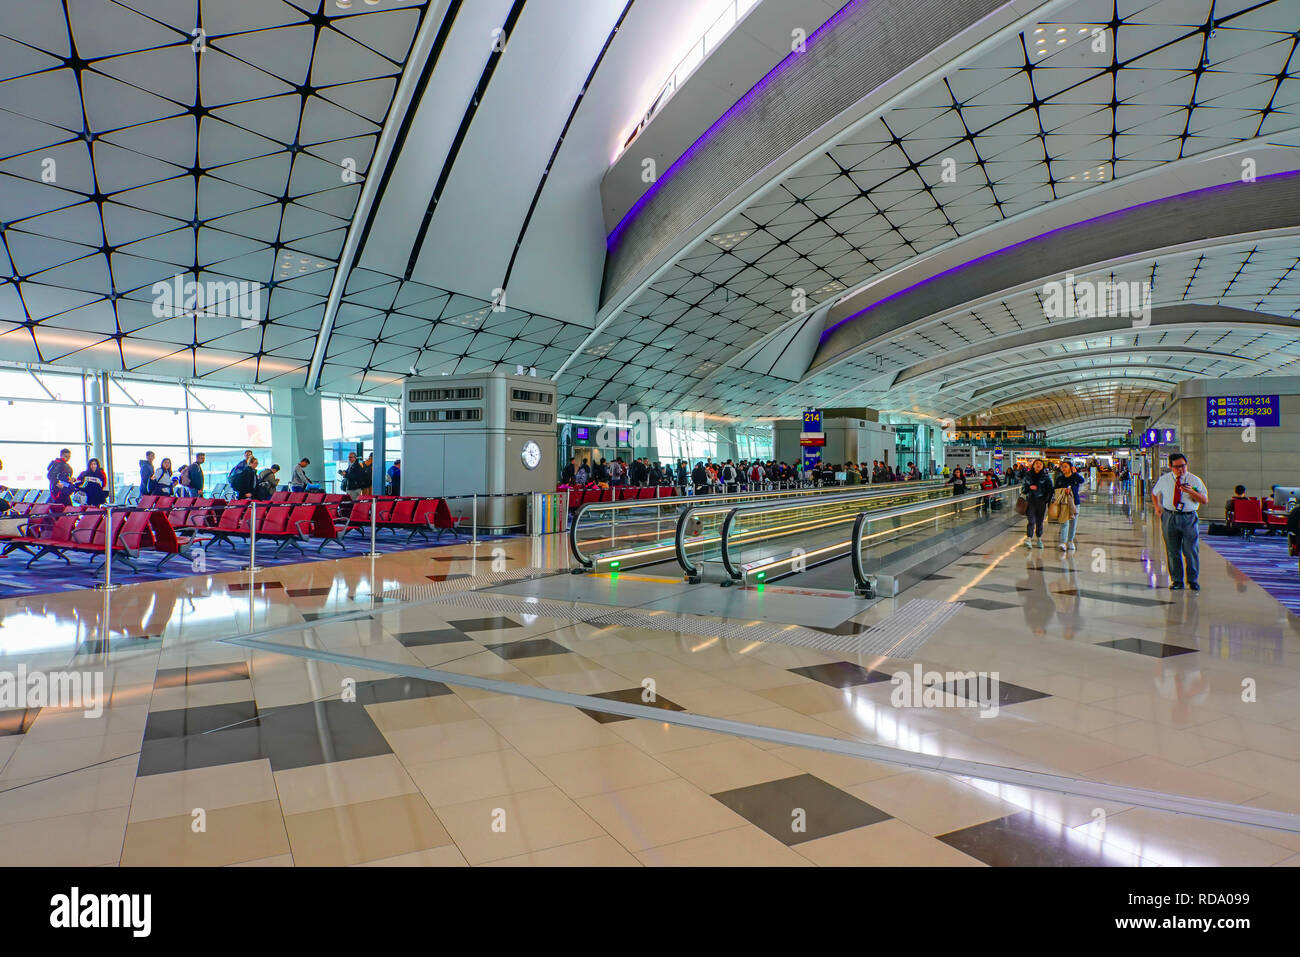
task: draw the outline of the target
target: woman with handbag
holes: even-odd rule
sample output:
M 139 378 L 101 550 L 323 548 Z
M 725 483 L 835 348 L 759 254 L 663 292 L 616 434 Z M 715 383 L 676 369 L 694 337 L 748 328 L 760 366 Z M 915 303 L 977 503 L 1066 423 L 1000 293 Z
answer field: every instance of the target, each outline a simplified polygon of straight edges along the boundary
M 1042 539 L 1043 522 L 1046 511 L 1053 494 L 1053 482 L 1043 459 L 1035 459 L 1031 464 L 1021 488 L 1021 497 L 1016 506 L 1019 512 L 1021 500 L 1025 503 L 1024 513 L 1027 521 L 1024 544 L 1026 548 L 1043 548 Z
M 1059 515 L 1058 519 L 1061 523 L 1060 545 L 1061 551 L 1075 551 L 1074 541 L 1079 509 L 1079 489 L 1085 480 L 1074 468 L 1073 464 L 1067 460 L 1062 460 L 1061 469 L 1055 481 L 1055 501 L 1059 507 Z

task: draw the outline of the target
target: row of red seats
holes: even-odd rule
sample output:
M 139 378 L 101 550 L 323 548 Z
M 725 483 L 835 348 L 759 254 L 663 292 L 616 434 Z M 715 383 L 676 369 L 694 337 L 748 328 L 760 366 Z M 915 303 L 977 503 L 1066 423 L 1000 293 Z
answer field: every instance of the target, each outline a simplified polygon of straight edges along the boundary
M 464 516 L 452 516 L 447 500 L 440 498 L 389 496 L 365 496 L 354 502 L 340 537 L 344 538 L 350 531 L 364 532 L 373 522 L 377 530 L 387 530 L 395 534 L 400 531 L 408 531 L 407 543 L 418 535 L 427 540 L 430 532 L 436 533 L 435 540 L 447 532 L 459 537 L 458 527 Z
M 1228 505 L 1227 522 L 1228 528 L 1241 527 L 1249 533 L 1256 530 L 1286 529 L 1287 517 L 1284 511 L 1271 507 L 1266 507 L 1265 502 L 1258 498 L 1247 497 L 1230 499 Z M 1267 505 L 1272 506 L 1271 499 Z
M 657 487 L 615 487 L 607 489 L 581 489 L 559 487 L 556 491 L 569 493 L 569 510 L 575 510 L 586 504 L 593 503 L 611 503 L 617 501 L 664 498 L 670 498 L 678 494 L 678 489 L 674 486 L 661 486 Z
M 111 547 L 113 559 L 124 563 L 133 571 L 137 570 L 136 561 L 143 550 L 154 549 L 164 553 L 159 569 L 176 554 L 181 554 L 190 541 L 177 536 L 160 513 L 143 510 L 116 510 L 112 517 L 111 528 L 105 520 L 106 511 L 99 507 L 37 506 L 26 516 L 27 521 L 19 526 L 19 535 L 3 538 L 3 555 L 18 550 L 31 556 L 26 567 L 30 567 L 44 556 L 53 555 L 71 564 L 69 553 L 87 554 L 91 565 Z

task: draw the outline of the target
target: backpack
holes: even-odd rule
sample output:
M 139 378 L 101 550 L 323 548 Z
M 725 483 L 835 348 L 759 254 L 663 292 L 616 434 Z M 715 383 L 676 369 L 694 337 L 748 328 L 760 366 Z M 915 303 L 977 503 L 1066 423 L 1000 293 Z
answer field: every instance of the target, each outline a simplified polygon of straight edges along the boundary
M 728 465 L 723 468 L 723 477 L 726 483 L 733 483 L 735 479 L 735 470 L 732 466 Z
M 761 481 L 763 477 L 761 468 L 757 464 L 751 469 L 750 476 L 751 480 L 756 482 Z
M 580 466 L 577 470 L 575 477 L 578 484 L 581 485 L 585 485 L 588 480 L 589 474 L 586 466 Z
M 247 467 L 245 462 L 240 462 L 231 469 L 227 476 L 227 482 L 233 489 L 237 489 L 240 478 L 240 473 Z

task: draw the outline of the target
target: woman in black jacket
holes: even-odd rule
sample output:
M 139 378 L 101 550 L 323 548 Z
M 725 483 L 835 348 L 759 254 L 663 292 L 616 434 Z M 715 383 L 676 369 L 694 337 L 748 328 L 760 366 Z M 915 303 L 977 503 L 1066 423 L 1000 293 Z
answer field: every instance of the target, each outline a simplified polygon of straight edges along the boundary
M 108 479 L 98 460 L 93 458 L 89 460 L 85 470 L 77 476 L 74 484 L 77 489 L 85 494 L 86 505 L 95 507 L 103 505 L 108 496 Z
M 1024 545 L 1028 548 L 1033 547 L 1043 548 L 1042 537 L 1043 524 L 1047 508 L 1052 499 L 1054 491 L 1053 480 L 1042 459 L 1035 459 L 1030 467 L 1022 485 L 1021 492 L 1027 503 L 1026 517 L 1027 523 Z

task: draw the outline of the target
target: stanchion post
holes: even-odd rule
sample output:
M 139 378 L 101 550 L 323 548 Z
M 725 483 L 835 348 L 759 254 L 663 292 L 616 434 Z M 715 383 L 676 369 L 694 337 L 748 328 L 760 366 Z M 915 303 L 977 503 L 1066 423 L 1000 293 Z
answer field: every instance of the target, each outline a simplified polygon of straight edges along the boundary
M 96 590 L 108 592 L 116 589 L 121 586 L 112 584 L 111 573 L 112 549 L 113 545 L 112 524 L 112 506 L 108 504 L 105 508 L 105 525 L 104 529 L 105 545 L 105 562 L 104 581 L 94 586 Z
M 471 544 L 477 546 L 479 543 L 477 536 L 477 492 L 472 495 L 472 537 Z
M 378 498 L 372 494 L 370 501 L 371 535 L 371 548 L 367 556 L 373 559 L 378 557 L 377 544 L 377 518 Z
M 256 543 L 257 511 L 256 500 L 250 500 L 250 555 L 249 564 L 242 569 L 243 570 L 253 574 L 262 570 L 256 563 L 255 557 Z M 250 617 L 251 615 L 251 597 L 250 599 Z M 252 591 L 250 587 L 250 596 Z

